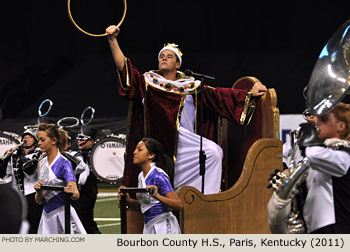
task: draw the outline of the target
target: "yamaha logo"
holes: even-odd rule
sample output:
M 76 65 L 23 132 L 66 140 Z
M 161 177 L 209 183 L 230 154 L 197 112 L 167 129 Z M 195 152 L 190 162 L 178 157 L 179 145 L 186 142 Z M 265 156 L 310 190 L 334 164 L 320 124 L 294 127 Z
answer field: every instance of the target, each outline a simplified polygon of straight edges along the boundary
M 15 144 L 12 140 L 4 138 L 0 138 L 0 145 L 10 145 Z
M 120 148 L 124 147 L 124 144 L 116 142 L 104 142 L 106 143 L 101 143 L 100 147 L 103 148 Z

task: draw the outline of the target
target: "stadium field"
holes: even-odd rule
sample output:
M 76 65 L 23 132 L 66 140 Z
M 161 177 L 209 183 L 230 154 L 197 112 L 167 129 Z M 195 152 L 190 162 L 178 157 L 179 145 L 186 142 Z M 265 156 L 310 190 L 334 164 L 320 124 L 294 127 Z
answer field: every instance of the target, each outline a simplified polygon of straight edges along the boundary
M 112 188 L 105 185 L 99 185 L 99 192 L 97 196 L 97 199 L 94 210 L 94 219 L 98 225 L 99 228 L 102 234 L 121 234 L 120 221 L 120 209 L 118 205 L 117 187 Z

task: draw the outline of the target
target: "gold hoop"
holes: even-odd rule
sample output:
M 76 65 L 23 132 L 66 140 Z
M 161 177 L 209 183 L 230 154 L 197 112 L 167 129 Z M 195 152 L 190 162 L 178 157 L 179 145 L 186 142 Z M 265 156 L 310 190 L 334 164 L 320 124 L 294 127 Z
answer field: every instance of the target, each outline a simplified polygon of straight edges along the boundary
M 68 13 L 69 17 L 73 24 L 78 30 L 87 35 L 94 37 L 101 37 L 109 35 L 107 34 L 109 33 L 99 34 L 94 34 L 87 32 L 78 26 L 76 22 L 74 20 L 72 16 L 70 8 L 70 4 L 71 0 L 67 0 L 67 5 Z M 120 21 L 117 26 L 118 27 L 120 27 L 124 20 L 126 15 L 127 8 L 127 4 L 126 0 L 123 0 L 124 8 L 123 15 Z

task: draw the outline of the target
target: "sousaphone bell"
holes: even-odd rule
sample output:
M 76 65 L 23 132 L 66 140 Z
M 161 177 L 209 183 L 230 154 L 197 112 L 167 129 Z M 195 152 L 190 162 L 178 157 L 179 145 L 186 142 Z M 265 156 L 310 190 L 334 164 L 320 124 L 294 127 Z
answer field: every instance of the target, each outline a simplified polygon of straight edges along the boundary
M 329 40 L 321 52 L 315 65 L 305 92 L 307 109 L 309 107 L 311 115 L 320 116 L 329 112 L 349 93 L 350 79 L 350 20 L 348 20 L 339 28 Z

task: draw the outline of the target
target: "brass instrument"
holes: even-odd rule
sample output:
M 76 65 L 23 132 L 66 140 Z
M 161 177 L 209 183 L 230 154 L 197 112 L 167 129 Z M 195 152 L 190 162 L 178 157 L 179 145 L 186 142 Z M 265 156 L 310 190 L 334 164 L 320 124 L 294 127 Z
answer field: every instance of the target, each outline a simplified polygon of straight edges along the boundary
M 280 171 L 275 174 L 269 182 L 274 191 L 272 196 L 268 204 L 268 220 L 271 232 L 274 233 L 281 233 L 298 234 L 306 232 L 305 223 L 300 217 L 301 207 L 297 203 L 296 197 L 300 192 L 300 186 L 305 180 L 307 176 L 309 168 L 309 161 L 305 156 L 297 162 L 295 155 L 298 147 L 297 140 L 300 136 L 299 129 L 290 133 L 291 145 L 291 160 L 287 172 Z
M 314 67 L 308 84 L 304 90 L 304 96 L 306 100 L 308 112 L 312 115 L 317 116 L 323 115 L 331 111 L 346 95 L 350 93 L 350 19 L 340 27 L 328 41 L 322 50 Z M 300 160 L 297 165 L 294 162 L 294 158 L 292 155 L 292 163 L 289 169 L 289 174 L 276 173 L 270 182 L 274 190 L 273 194 L 268 204 L 268 217 L 270 229 L 274 233 L 298 233 L 305 232 L 305 228 L 301 223 L 297 221 L 298 215 L 297 209 L 292 209 L 292 202 L 297 194 L 299 185 L 306 179 L 309 168 L 309 162 L 307 158 Z M 290 217 L 291 210 L 295 215 Z M 335 143 L 334 147 L 337 147 Z
M 314 67 L 305 93 L 306 95 L 306 102 L 311 114 L 316 116 L 320 116 L 329 112 L 350 92 L 350 20 L 347 20 L 332 36 L 322 50 Z

